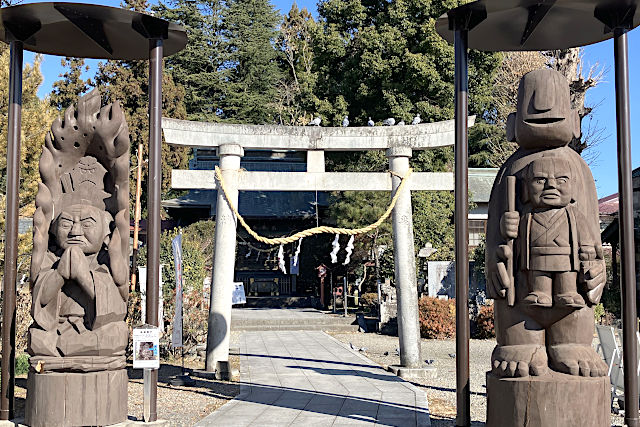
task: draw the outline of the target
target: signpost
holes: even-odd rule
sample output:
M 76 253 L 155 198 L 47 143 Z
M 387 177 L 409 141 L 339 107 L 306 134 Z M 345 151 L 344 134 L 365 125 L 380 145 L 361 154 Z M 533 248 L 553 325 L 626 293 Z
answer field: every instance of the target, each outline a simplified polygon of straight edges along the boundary
M 151 421 L 152 413 L 152 404 L 154 404 L 152 397 L 154 393 L 152 382 L 150 380 L 152 373 L 156 373 L 160 366 L 159 355 L 159 343 L 160 331 L 156 325 L 145 324 L 139 327 L 133 329 L 133 369 L 143 369 L 143 418 L 145 422 Z

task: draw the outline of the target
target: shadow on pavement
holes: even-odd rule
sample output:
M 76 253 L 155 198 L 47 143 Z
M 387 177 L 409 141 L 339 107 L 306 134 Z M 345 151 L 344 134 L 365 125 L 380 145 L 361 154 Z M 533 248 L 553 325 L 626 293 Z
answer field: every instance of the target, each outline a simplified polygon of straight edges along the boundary
M 414 404 L 415 400 L 409 404 L 401 402 L 414 392 L 408 392 L 404 397 L 397 393 L 389 392 L 389 396 L 378 400 L 370 398 L 360 397 L 286 387 L 256 384 L 242 383 L 241 392 L 235 399 L 241 402 L 236 406 L 241 412 L 242 402 L 256 403 L 273 407 L 284 408 L 303 411 L 297 418 L 313 418 L 313 415 L 322 415 L 337 416 L 335 423 L 354 421 L 362 421 L 375 422 L 379 425 L 396 426 L 426 425 L 429 413 L 427 408 L 415 408 Z M 222 414 L 228 422 L 232 422 L 231 415 Z

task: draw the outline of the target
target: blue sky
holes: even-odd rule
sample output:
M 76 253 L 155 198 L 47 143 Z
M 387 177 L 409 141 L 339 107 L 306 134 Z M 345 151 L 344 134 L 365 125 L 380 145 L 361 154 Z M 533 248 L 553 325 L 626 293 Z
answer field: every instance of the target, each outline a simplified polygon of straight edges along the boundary
M 586 70 L 591 65 L 598 64 L 605 69 L 604 79 L 599 86 L 589 91 L 587 95 L 587 105 L 598 105 L 593 114 L 592 124 L 602 129 L 602 134 L 604 138 L 597 147 L 593 148 L 588 157 L 596 183 L 599 197 L 604 197 L 617 191 L 616 125 L 615 96 L 613 60 L 613 42 L 609 40 L 585 48 L 584 57 Z M 640 79 L 633 77 L 640 75 L 640 55 L 633 55 L 640 50 L 640 28 L 629 33 L 630 70 L 631 82 L 632 163 L 634 168 L 640 167 L 640 145 L 637 141 L 640 130 L 640 125 L 637 121 L 640 117 Z M 51 85 L 62 71 L 60 64 L 60 58 L 55 56 L 45 56 L 42 63 L 42 70 L 44 77 L 44 82 L 39 92 L 42 97 L 51 91 Z M 283 13 L 287 13 L 293 2 L 292 0 L 272 0 L 273 4 Z M 306 7 L 316 13 L 316 0 L 297 0 L 299 8 Z M 111 6 L 119 6 L 120 0 L 100 0 L 93 3 Z M 33 62 L 33 55 L 26 53 L 25 62 Z M 98 61 L 90 60 L 88 65 L 95 67 Z

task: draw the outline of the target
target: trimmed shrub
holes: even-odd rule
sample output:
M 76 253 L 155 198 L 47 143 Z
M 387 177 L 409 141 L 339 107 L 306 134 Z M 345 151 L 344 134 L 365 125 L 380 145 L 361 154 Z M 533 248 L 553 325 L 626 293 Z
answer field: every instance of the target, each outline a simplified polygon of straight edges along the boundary
M 478 313 L 475 320 L 476 324 L 474 338 L 483 339 L 491 338 L 495 337 L 494 316 L 494 305 L 485 305 L 479 307 Z
M 29 369 L 29 355 L 24 353 L 19 355 L 15 358 L 15 375 L 24 375 L 28 373 Z
M 455 336 L 455 299 L 443 300 L 436 298 L 424 296 L 419 301 L 420 332 L 423 338 L 440 339 L 451 338 Z
M 378 304 L 377 297 L 378 299 L 377 293 L 371 292 L 367 292 L 369 293 L 365 293 L 360 297 L 361 303 L 362 305 L 367 306 L 374 307 Z

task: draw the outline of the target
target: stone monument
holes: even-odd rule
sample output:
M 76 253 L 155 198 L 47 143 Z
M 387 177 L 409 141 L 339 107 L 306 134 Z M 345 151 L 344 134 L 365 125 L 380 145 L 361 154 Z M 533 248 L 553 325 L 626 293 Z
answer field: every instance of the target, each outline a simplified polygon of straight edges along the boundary
M 101 107 L 101 94 L 95 90 L 78 99 L 77 108 L 72 105 L 65 110 L 64 119 L 56 119 L 46 137 L 40 162 L 41 181 L 36 199 L 31 267 L 33 323 L 29 330 L 28 350 L 31 355 L 27 386 L 26 423 L 32 426 L 108 425 L 127 421 L 127 377 L 125 352 L 128 342 L 128 327 L 124 320 L 127 312 L 129 236 L 129 133 L 123 112 L 118 102 Z
M 550 69 L 539 69 L 526 74 L 520 81 L 516 112 L 508 116 L 507 139 L 518 142 L 519 148 L 503 165 L 497 175 L 490 198 L 486 250 L 487 293 L 495 302 L 495 322 L 497 341 L 491 360 L 492 370 L 487 373 L 487 426 L 610 426 L 610 391 L 606 365 L 591 346 L 594 332 L 593 305 L 599 302 L 606 279 L 605 266 L 600 236 L 596 188 L 590 170 L 580 155 L 566 145 L 581 134 L 578 112 L 572 109 L 568 84 L 562 74 Z

